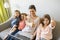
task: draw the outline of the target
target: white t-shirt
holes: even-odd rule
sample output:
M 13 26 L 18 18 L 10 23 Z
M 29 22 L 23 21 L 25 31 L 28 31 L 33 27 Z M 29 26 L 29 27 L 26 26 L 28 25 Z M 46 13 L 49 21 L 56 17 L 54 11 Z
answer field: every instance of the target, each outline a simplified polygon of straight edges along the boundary
M 24 29 L 22 31 L 24 32 L 33 33 L 38 25 L 40 20 L 39 19 L 41 18 L 37 17 L 34 21 L 35 27 L 32 28 L 32 23 L 33 22 L 29 23 L 28 22 L 26 23 L 30 25 L 26 25 Z
M 45 29 L 43 29 L 42 25 L 39 26 L 39 28 L 37 29 L 37 37 L 36 37 L 36 40 L 40 38 L 44 38 L 48 40 L 52 39 L 52 29 L 54 28 L 51 26 L 51 24 L 46 27 Z M 38 32 L 40 33 L 38 34 Z M 38 37 L 38 35 L 40 36 Z M 40 35 L 39 34 L 40 34 Z

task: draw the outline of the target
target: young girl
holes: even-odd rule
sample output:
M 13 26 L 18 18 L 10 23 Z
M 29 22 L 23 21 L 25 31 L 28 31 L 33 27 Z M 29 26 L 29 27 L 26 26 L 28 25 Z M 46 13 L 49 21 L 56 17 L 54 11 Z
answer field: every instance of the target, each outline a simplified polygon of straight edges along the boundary
M 14 16 L 13 17 L 11 21 L 11 27 L 15 26 L 14 25 L 18 26 L 19 22 L 21 18 L 20 19 L 21 15 L 19 10 L 15 10 Z
M 21 15 L 21 19 L 19 23 L 18 29 L 21 30 L 23 30 L 26 24 L 25 22 L 27 14 L 26 13 L 22 13 Z
M 56 25 L 52 25 L 56 23 L 53 21 L 51 21 L 51 19 L 49 15 L 47 14 L 45 15 L 44 16 L 42 21 L 39 22 L 41 22 L 37 30 L 36 39 L 37 40 L 51 40 L 52 38 L 52 29 L 54 29 Z
M 17 32 L 16 29 L 18 27 L 20 19 L 21 19 L 21 15 L 19 10 L 15 10 L 15 13 L 12 19 L 11 23 L 11 27 L 12 27 L 8 34 L 12 34 L 13 32 L 13 35 Z M 7 34 L 4 38 L 4 40 L 9 36 Z

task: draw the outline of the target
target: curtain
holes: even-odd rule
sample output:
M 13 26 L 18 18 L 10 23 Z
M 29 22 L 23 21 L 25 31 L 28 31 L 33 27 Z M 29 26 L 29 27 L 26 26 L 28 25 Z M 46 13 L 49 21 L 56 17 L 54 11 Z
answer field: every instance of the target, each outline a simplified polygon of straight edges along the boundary
M 0 0 L 0 23 L 2 23 L 8 19 L 9 18 L 9 14 L 7 9 L 5 8 L 4 7 L 4 0 Z

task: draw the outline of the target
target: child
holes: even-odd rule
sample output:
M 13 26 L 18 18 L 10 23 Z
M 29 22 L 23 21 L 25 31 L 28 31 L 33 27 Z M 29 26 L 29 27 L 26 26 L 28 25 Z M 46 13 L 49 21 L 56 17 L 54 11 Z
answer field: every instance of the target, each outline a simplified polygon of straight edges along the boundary
M 49 15 L 47 14 L 45 15 L 44 16 L 42 21 L 39 22 L 41 22 L 37 30 L 36 39 L 37 40 L 51 40 L 52 38 L 52 29 L 54 29 L 56 25 L 52 25 L 56 23 L 53 21 L 51 21 L 51 19 Z
M 14 16 L 13 17 L 11 21 L 11 26 L 12 28 L 15 24 L 16 25 L 18 26 L 20 19 L 20 17 L 21 15 L 19 10 L 15 10 Z
M 11 28 L 10 32 L 8 34 L 11 34 L 12 32 L 14 35 L 16 32 L 14 32 L 18 26 L 19 24 L 19 22 L 21 18 L 21 15 L 19 10 L 15 10 L 15 14 L 14 14 L 14 17 L 12 18 L 11 25 L 12 28 Z M 8 35 L 5 36 L 4 40 L 8 37 Z M 14 33 L 13 32 L 14 32 Z
M 26 13 L 22 13 L 21 16 L 21 20 L 20 20 L 18 29 L 21 30 L 23 30 L 26 24 L 25 22 L 27 15 Z

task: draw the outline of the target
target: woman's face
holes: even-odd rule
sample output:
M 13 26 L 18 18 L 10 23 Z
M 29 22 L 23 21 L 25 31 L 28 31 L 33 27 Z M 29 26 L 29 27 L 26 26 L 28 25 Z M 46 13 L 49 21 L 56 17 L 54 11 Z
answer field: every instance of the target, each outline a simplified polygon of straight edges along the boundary
M 35 15 L 35 12 L 37 12 L 33 9 L 29 9 L 30 15 Z
M 48 25 L 49 24 L 49 20 L 46 18 L 44 18 L 44 22 L 43 20 L 44 25 Z
M 15 12 L 14 16 L 15 15 L 17 17 L 19 17 L 20 13 L 19 15 L 19 12 Z

